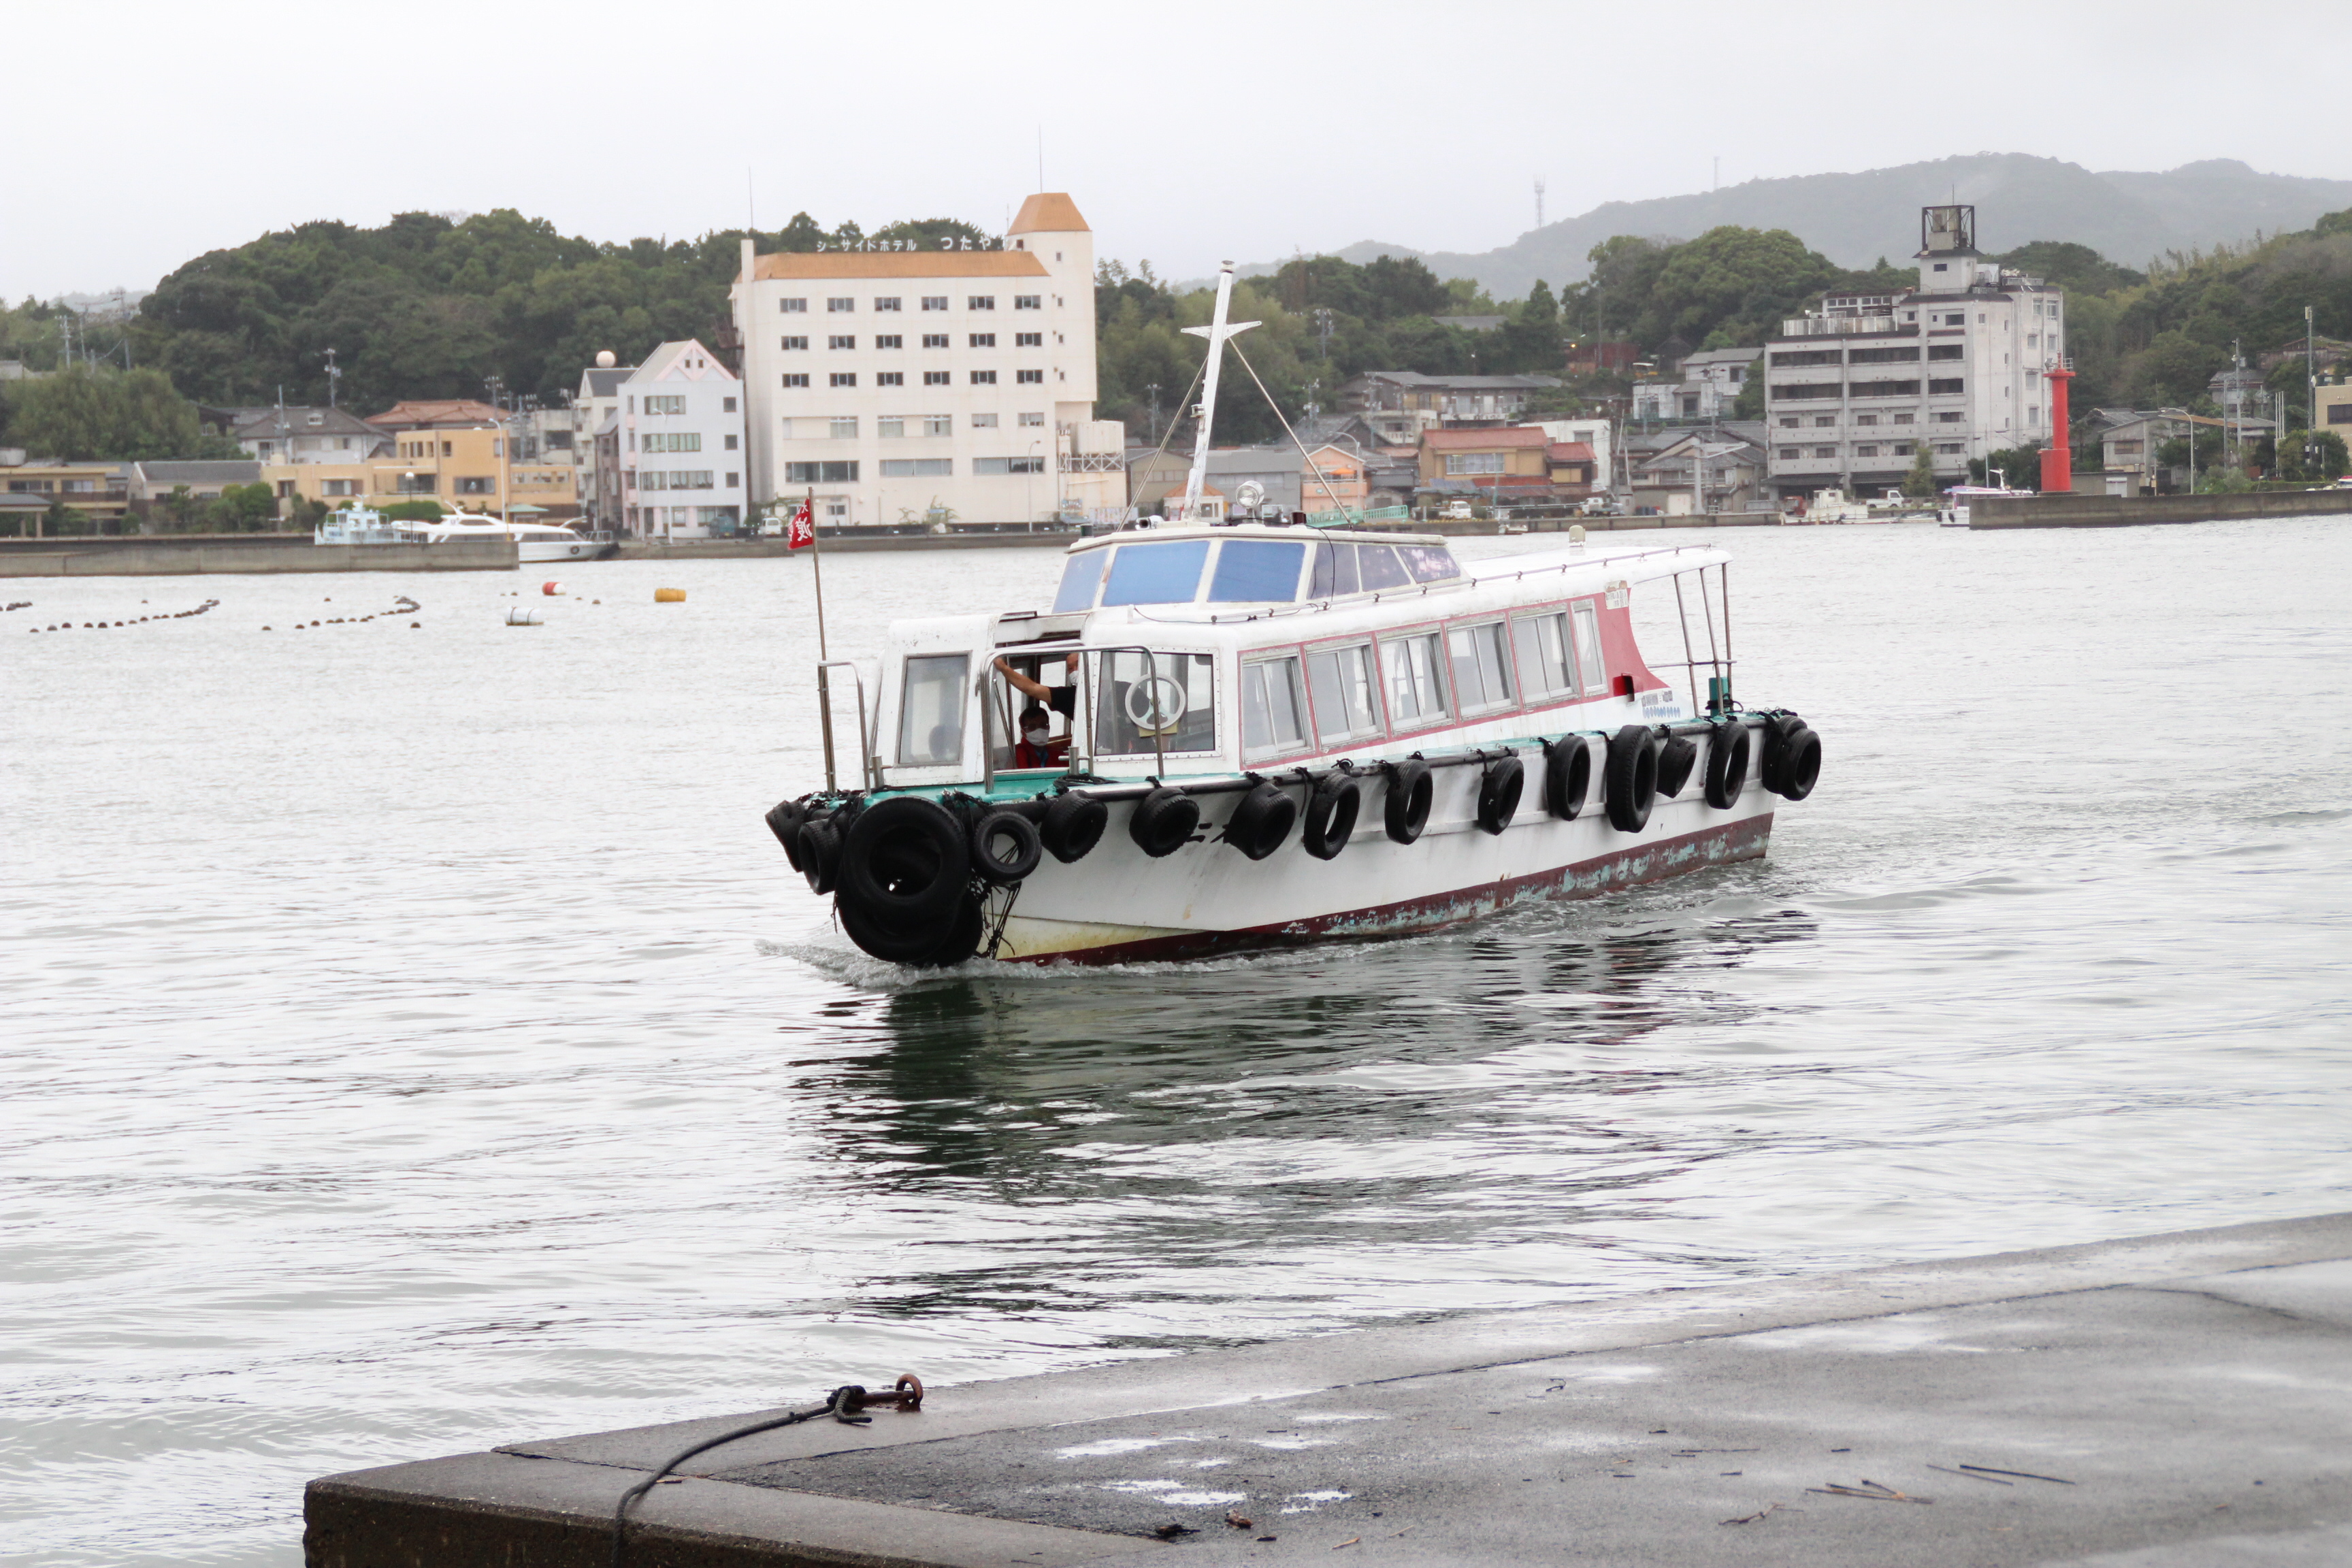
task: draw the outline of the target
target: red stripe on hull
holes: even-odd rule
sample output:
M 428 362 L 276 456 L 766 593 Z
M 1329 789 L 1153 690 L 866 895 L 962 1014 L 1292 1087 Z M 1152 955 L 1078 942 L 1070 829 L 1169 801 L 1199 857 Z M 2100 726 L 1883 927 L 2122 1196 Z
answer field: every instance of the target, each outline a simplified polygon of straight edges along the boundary
M 1742 820 L 1617 851 L 1584 862 L 1425 898 L 1254 928 L 1182 933 L 1074 952 L 1065 951 L 1003 962 L 1034 964 L 1068 963 L 1102 964 L 1192 958 L 1229 952 L 1300 945 L 1320 940 L 1353 940 L 1415 934 L 1475 919 L 1538 898 L 1591 898 L 1617 888 L 1653 882 L 1725 863 L 1763 858 L 1774 816 L 1768 812 Z

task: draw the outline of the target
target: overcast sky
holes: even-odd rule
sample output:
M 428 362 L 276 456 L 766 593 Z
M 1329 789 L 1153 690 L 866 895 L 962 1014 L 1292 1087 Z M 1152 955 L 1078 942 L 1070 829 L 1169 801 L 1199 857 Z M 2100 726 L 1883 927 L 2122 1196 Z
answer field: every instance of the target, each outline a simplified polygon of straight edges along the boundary
M 1097 233 L 1097 254 L 1195 278 L 1226 257 L 1253 261 L 1377 238 L 1425 249 L 1486 250 L 1533 227 L 1532 181 L 1543 176 L 1552 221 L 1605 202 L 1686 193 L 1754 178 L 1861 169 L 1975 152 L 2029 152 L 2102 169 L 2156 169 L 2231 156 L 2267 172 L 2352 178 L 2352 144 L 2317 68 L 2347 41 L 2341 0 L 2273 2 L 2242 14 L 2170 3 L 1987 7 L 1721 4 L 1194 4 L 1160 6 L 698 1 L 205 6 L 99 3 L 14 9 L 6 26 L 14 195 L 0 226 L 0 289 L 7 299 L 147 285 L 193 257 L 313 218 L 374 226 L 394 212 L 518 209 L 596 240 L 689 236 L 744 222 L 749 192 L 766 227 L 805 209 L 826 225 L 950 215 L 996 231 L 1037 181 L 1041 129 L 1045 188 L 1069 191 Z M 2297 96 L 2295 61 L 2314 67 L 2310 100 Z

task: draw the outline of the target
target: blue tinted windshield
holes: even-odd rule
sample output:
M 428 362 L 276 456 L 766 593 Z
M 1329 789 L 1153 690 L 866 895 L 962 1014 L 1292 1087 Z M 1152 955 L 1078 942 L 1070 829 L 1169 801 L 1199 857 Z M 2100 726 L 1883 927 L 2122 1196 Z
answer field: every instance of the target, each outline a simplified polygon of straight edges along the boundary
M 1194 599 L 1208 552 L 1208 540 L 1117 545 L 1101 602 L 1104 606 L 1158 604 L 1190 603 Z
M 1299 576 L 1307 547 L 1305 542 L 1229 539 L 1223 542 L 1208 596 L 1211 603 L 1288 602 L 1297 599 Z
M 1106 560 L 1110 551 L 1096 548 L 1070 557 L 1066 561 L 1059 587 L 1052 607 L 1055 614 L 1091 608 Z

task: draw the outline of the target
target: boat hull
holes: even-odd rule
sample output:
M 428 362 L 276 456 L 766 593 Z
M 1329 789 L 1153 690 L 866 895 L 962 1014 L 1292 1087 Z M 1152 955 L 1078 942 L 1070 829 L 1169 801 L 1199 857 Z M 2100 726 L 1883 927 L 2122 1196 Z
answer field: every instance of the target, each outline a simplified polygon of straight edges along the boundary
M 542 563 L 602 560 L 616 552 L 617 545 L 610 542 L 581 540 L 568 543 L 558 541 L 518 541 L 518 561 L 521 563 Z
M 1412 846 L 1391 841 L 1381 825 L 1381 785 L 1367 787 L 1364 816 L 1346 850 L 1330 862 L 1309 857 L 1296 837 L 1268 859 L 1254 863 L 1221 839 L 1229 804 L 1218 806 L 1192 841 L 1159 861 L 1146 858 L 1127 835 L 1132 805 L 1117 805 L 1100 845 L 1076 866 L 1048 862 L 1022 888 L 996 955 L 1003 962 L 1108 963 L 1191 957 L 1227 951 L 1402 935 L 1438 929 L 1533 900 L 1601 896 L 1612 889 L 1765 855 L 1775 798 L 1753 783 L 1727 810 L 1707 806 L 1694 779 L 1684 798 L 1657 801 L 1643 831 L 1629 834 L 1613 827 L 1597 802 L 1570 822 L 1547 816 L 1531 791 L 1517 818 L 1502 835 L 1488 835 L 1475 824 L 1477 769 L 1447 769 L 1428 830 Z

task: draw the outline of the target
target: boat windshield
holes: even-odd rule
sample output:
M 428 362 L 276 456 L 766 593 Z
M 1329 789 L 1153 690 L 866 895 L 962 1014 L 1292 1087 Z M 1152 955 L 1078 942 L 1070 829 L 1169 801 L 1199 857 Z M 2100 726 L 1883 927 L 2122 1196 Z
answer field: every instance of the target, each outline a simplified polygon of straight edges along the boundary
M 1150 658 L 1134 649 L 1089 656 L 1096 661 L 1091 675 L 1095 695 L 1095 750 L 1102 756 L 1152 756 L 1163 748 L 1168 753 L 1214 752 L 1217 748 L 1214 661 L 1211 655 L 1160 652 Z
M 1188 603 L 1194 601 L 1210 545 L 1207 539 L 1122 545 L 1114 550 L 1101 601 L 1104 606 Z
M 1318 542 L 1308 589 L 1309 598 L 1325 598 L 1362 592 L 1405 587 L 1412 584 L 1445 581 L 1462 576 L 1461 567 L 1445 546 L 1419 544 L 1360 544 L 1328 540 Z

